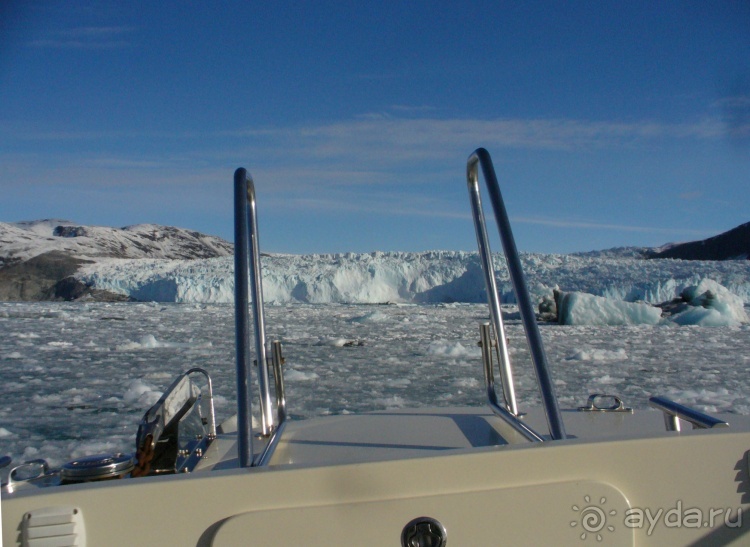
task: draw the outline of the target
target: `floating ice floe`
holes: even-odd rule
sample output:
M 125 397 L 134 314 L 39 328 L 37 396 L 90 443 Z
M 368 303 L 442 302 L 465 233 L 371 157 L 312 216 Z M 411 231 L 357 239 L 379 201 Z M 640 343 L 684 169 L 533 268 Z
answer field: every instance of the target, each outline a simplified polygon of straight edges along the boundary
M 656 307 L 644 302 L 627 302 L 579 292 L 561 293 L 556 294 L 558 322 L 563 325 L 650 325 L 674 323 L 680 325 L 723 326 L 735 326 L 750 322 L 744 307 L 744 300 L 713 280 L 703 279 L 698 284 L 686 287 L 682 292 L 680 297 Z
M 614 300 L 580 292 L 562 293 L 558 303 L 558 322 L 563 325 L 631 325 L 646 324 L 655 325 L 661 321 L 661 309 L 646 303 L 636 303 Z
M 146 383 L 139 379 L 137 379 L 130 382 L 123 395 L 123 399 L 126 403 L 134 405 L 140 408 L 147 408 L 152 405 L 158 400 L 162 393 L 153 386 Z
M 623 361 L 628 359 L 628 356 L 624 348 L 619 348 L 615 350 L 597 349 L 578 349 L 572 354 L 565 359 L 571 361 Z
M 722 326 L 734 326 L 750 322 L 747 313 L 745 312 L 743 300 L 715 281 L 708 279 L 703 279 L 698 285 L 689 287 L 682 292 L 681 299 L 684 303 L 681 310 L 677 309 L 669 319 L 674 322 L 681 325 Z
M 311 372 L 304 372 L 293 369 L 289 369 L 284 374 L 287 381 L 295 382 L 296 381 L 310 381 L 315 380 L 319 378 L 318 374 Z
M 314 345 L 319 346 L 348 347 L 360 347 L 364 345 L 364 341 L 344 338 L 322 338 Z
M 481 353 L 479 349 L 469 348 L 466 347 L 459 342 L 435 341 L 428 344 L 427 351 L 428 355 L 444 356 L 456 358 L 463 357 L 474 357 L 480 355 Z
M 351 319 L 352 322 L 357 323 L 362 323 L 381 322 L 389 320 L 390 317 L 379 311 L 374 311 L 361 316 L 355 317 Z
M 204 348 L 211 347 L 212 343 L 211 342 L 199 343 L 188 343 L 168 342 L 157 340 L 153 334 L 148 334 L 143 336 L 142 336 L 139 342 L 130 341 L 116 346 L 116 349 L 120 351 L 130 351 L 144 349 L 173 348 Z

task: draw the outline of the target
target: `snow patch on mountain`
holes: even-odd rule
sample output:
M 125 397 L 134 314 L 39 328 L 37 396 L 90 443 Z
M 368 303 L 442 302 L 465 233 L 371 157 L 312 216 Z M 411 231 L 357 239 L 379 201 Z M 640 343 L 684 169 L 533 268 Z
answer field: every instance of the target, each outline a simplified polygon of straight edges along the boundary
M 10 223 L 0 223 L 0 268 L 27 260 L 54 251 L 62 252 L 78 258 L 97 258 L 101 257 L 183 259 L 229 256 L 233 253 L 233 245 L 223 239 L 180 228 L 150 224 L 142 224 L 117 228 L 101 226 L 84 226 L 58 218 Z
M 95 299 L 113 301 L 128 297 L 121 294 L 114 294 L 87 286 L 73 277 L 81 264 L 106 258 L 129 258 L 188 259 L 227 256 L 233 254 L 233 245 L 219 238 L 184 229 L 150 224 L 143 224 L 121 228 L 79 225 L 65 220 L 48 219 L 37 221 L 10 223 L 0 223 L 0 300 L 6 301 Z

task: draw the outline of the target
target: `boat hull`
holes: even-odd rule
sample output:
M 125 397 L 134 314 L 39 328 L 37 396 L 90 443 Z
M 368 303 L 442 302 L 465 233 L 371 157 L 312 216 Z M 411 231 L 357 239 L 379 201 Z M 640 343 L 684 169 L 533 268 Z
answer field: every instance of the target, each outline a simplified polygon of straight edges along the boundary
M 713 544 L 750 543 L 750 523 L 744 523 L 742 511 L 750 507 L 750 479 L 748 472 L 749 432 L 726 430 L 649 433 L 640 437 L 585 439 L 437 450 L 426 456 L 415 453 L 406 458 L 333 464 L 280 461 L 266 468 L 222 469 L 218 466 L 189 474 L 133 479 L 19 491 L 2 498 L 3 545 L 18 545 L 25 513 L 47 507 L 75 507 L 83 518 L 87 545 L 278 545 L 301 544 L 312 546 L 353 545 L 372 546 L 397 545 L 405 526 L 416 517 L 430 517 L 442 523 L 448 535 L 448 545 L 579 545 L 603 541 L 608 545 L 686 545 L 700 540 Z M 280 459 L 290 455 L 279 445 Z M 391 416 L 395 428 L 399 416 Z M 288 442 L 295 443 L 293 430 Z

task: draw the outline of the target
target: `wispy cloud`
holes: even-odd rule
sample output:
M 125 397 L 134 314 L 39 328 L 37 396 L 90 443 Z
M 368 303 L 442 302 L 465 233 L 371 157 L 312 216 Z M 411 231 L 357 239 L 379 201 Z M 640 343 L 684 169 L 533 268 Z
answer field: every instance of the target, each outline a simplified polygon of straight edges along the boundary
M 407 160 L 445 157 L 446 151 L 464 151 L 480 142 L 487 148 L 572 151 L 630 146 L 649 145 L 657 140 L 688 141 L 716 140 L 725 134 L 724 121 L 719 118 L 707 118 L 693 122 L 671 123 L 649 120 L 626 122 L 565 119 L 503 119 L 487 120 L 451 118 L 443 119 L 422 117 L 404 118 L 385 110 L 360 115 L 353 119 L 325 124 L 240 129 L 232 130 L 138 132 L 114 130 L 80 131 L 47 131 L 37 128 L 26 128 L 0 123 L 0 133 L 11 139 L 49 141 L 116 139 L 124 138 L 169 139 L 245 139 L 254 150 L 260 147 L 283 152 L 285 156 L 298 158 L 375 157 L 385 160 Z
M 453 210 L 443 200 L 435 199 L 430 196 L 409 196 L 410 200 L 404 200 L 402 195 L 384 193 L 380 195 L 370 195 L 367 199 L 343 200 L 325 196 L 273 197 L 264 201 L 265 206 L 271 209 L 282 209 L 308 212 L 315 211 L 324 215 L 345 213 L 350 214 L 373 214 L 378 216 L 440 219 L 465 221 L 468 227 L 471 223 L 471 214 L 463 207 Z M 672 227 L 663 227 L 627 224 L 606 223 L 576 219 L 556 218 L 552 216 L 544 218 L 510 215 L 512 225 L 519 224 L 550 227 L 568 230 L 577 230 L 585 232 L 602 232 L 646 234 L 653 236 L 662 236 L 666 238 L 697 239 L 707 237 L 716 231 L 698 230 L 678 226 Z
M 672 235 L 676 234 L 683 235 L 692 235 L 705 236 L 707 231 L 701 230 L 694 230 L 679 228 L 656 228 L 652 226 L 643 226 L 592 222 L 576 220 L 556 219 L 511 216 L 511 220 L 515 223 L 549 226 L 561 228 L 571 228 L 589 230 L 610 230 L 615 231 Z
M 427 105 L 392 105 L 379 111 L 360 114 L 355 116 L 355 120 L 393 120 L 403 116 L 422 117 L 428 113 L 436 112 L 438 109 L 435 107 Z
M 722 138 L 721 120 L 707 120 L 689 124 L 669 124 L 648 120 L 630 123 L 557 119 L 547 120 L 502 119 L 494 120 L 420 118 L 416 119 L 395 119 L 349 120 L 326 124 L 230 131 L 125 133 L 114 130 L 73 133 L 23 131 L 16 127 L 0 127 L 0 137 L 28 139 L 40 151 L 48 151 L 55 167 L 54 179 L 113 187 L 119 184 L 176 186 L 223 183 L 228 171 L 243 165 L 250 170 L 267 195 L 315 200 L 316 209 L 363 211 L 462 219 L 465 210 L 447 201 L 427 203 L 413 196 L 434 193 L 436 188 L 443 189 L 462 177 L 462 166 L 471 150 L 480 143 L 491 151 L 497 163 L 511 150 L 578 152 L 610 148 L 647 147 L 661 139 L 677 142 L 697 142 Z M 150 149 L 161 152 L 128 152 L 129 142 L 152 143 Z M 39 162 L 27 157 L 28 174 L 34 173 Z M 600 224 L 578 224 L 579 228 L 604 229 Z M 548 221 L 525 218 L 520 222 L 542 224 Z M 288 210 L 296 206 L 288 200 L 281 205 Z M 362 200 L 365 188 L 375 193 Z M 349 200 L 341 197 L 356 192 Z M 403 199 L 404 192 L 409 193 L 409 201 Z M 166 147 L 175 153 L 164 153 Z M 389 197 L 391 191 L 400 193 Z
M 12 122 L 5 120 L 0 120 L 0 137 L 9 141 L 25 141 L 42 143 L 49 142 L 77 142 L 93 141 L 100 142 L 107 141 L 144 139 L 156 141 L 163 140 L 185 140 L 221 136 L 220 132 L 208 133 L 203 133 L 195 131 L 146 131 L 111 129 L 107 128 L 91 130 L 62 130 L 45 128 L 38 124 L 30 125 L 19 122 Z
M 428 105 L 407 105 L 398 104 L 394 105 L 390 105 L 390 109 L 397 112 L 401 112 L 409 114 L 413 114 L 431 112 L 438 110 L 436 107 Z
M 121 188 L 123 192 L 147 187 L 165 194 L 187 187 L 209 193 L 231 179 L 231 170 L 242 165 L 250 170 L 266 199 L 274 200 L 278 211 L 312 210 L 431 217 L 438 219 L 469 219 L 463 204 L 456 204 L 451 192 L 463 175 L 462 167 L 470 151 L 479 143 L 491 150 L 497 162 L 507 150 L 553 151 L 572 152 L 630 147 L 648 148 L 655 142 L 695 143 L 723 138 L 722 119 L 708 119 L 691 123 L 673 124 L 650 120 L 630 122 L 559 119 L 498 119 L 494 120 L 415 118 L 406 119 L 394 117 L 379 119 L 355 119 L 324 124 L 195 133 L 174 131 L 133 133 L 103 130 L 86 133 L 47 132 L 0 125 L 0 137 L 12 142 L 29 141 L 38 153 L 17 153 L 3 186 L 20 185 L 32 181 L 53 181 L 78 188 Z M 552 214 L 543 218 L 517 217 L 514 222 L 578 229 L 687 235 L 689 231 L 572 220 Z M 47 170 L 38 168 L 42 156 L 51 158 Z M 0 153 L 0 163 L 9 166 L 9 155 Z M 137 150 L 128 152 L 130 141 L 138 142 Z M 165 141 L 174 153 L 163 153 Z M 143 153 L 148 148 L 162 152 Z M 696 198 L 686 193 L 682 199 Z
M 326 158 L 359 155 L 378 156 L 382 159 L 423 159 L 444 157 L 447 151 L 464 150 L 477 143 L 496 148 L 573 151 L 637 145 L 662 139 L 681 140 L 711 140 L 721 137 L 724 132 L 722 121 L 718 119 L 707 119 L 691 123 L 672 124 L 655 121 L 624 122 L 592 121 L 568 119 L 498 119 L 494 120 L 421 118 L 413 119 L 398 119 L 389 114 L 376 114 L 366 118 L 334 123 L 276 130 L 262 129 L 251 129 L 241 132 L 245 137 L 259 137 L 276 147 L 281 143 L 304 156 Z
M 132 27 L 118 26 L 101 26 L 99 27 L 81 27 L 53 32 L 48 37 L 30 42 L 30 46 L 38 48 L 63 49 L 111 49 L 125 47 L 132 45 L 129 39 L 134 30 Z
M 622 150 L 649 149 L 655 145 L 680 146 L 723 139 L 723 122 L 719 119 L 708 119 L 691 123 L 671 124 L 657 121 L 617 122 L 562 119 L 500 119 L 496 120 L 374 117 L 322 124 L 293 127 L 250 129 L 221 134 L 226 146 L 215 148 L 217 162 L 221 156 L 253 162 L 249 168 L 263 173 L 263 177 L 274 181 L 274 188 L 299 188 L 311 183 L 320 188 L 369 185 L 382 187 L 389 185 L 429 186 L 438 181 L 453 180 L 471 151 L 480 144 L 491 151 L 496 162 L 509 157 L 509 152 L 519 151 L 581 154 L 605 151 L 619 155 Z
M 717 103 L 722 110 L 726 124 L 727 134 L 731 141 L 737 144 L 750 144 L 750 94 L 726 97 Z
M 270 204 L 292 210 L 307 211 L 313 210 L 324 212 L 373 213 L 392 216 L 423 217 L 472 220 L 469 212 L 464 210 L 459 211 L 451 210 L 443 200 L 430 195 L 417 195 L 411 194 L 406 196 L 402 193 L 388 191 L 360 194 L 356 198 L 345 195 L 327 196 L 306 196 L 292 197 L 288 196 L 271 198 Z
M 106 128 L 88 132 L 62 132 L 20 127 L 16 124 L 0 123 L 0 138 L 16 145 L 16 150 L 25 150 L 26 160 L 13 159 L 17 167 L 28 161 L 30 173 L 38 163 L 30 149 L 55 165 L 59 174 L 69 169 L 72 181 L 79 176 L 93 182 L 96 176 L 108 181 L 114 172 L 119 179 L 146 180 L 150 171 L 155 180 L 173 180 L 174 173 L 217 172 L 228 164 L 234 168 L 243 163 L 255 175 L 268 182 L 272 193 L 294 191 L 309 194 L 315 190 L 372 187 L 383 191 L 405 185 L 409 188 L 426 187 L 455 178 L 472 149 L 480 144 L 492 151 L 496 161 L 508 150 L 581 152 L 606 148 L 645 147 L 660 139 L 677 142 L 712 140 L 722 137 L 722 121 L 709 119 L 692 123 L 670 124 L 657 121 L 619 122 L 560 119 L 498 119 L 494 120 L 415 118 L 365 119 L 355 119 L 325 124 L 227 131 L 185 132 L 123 132 Z M 150 149 L 163 151 L 144 153 L 142 144 L 151 143 Z M 9 154 L 0 154 L 0 161 L 8 166 Z M 140 143 L 136 151 L 127 152 L 133 142 Z M 419 209 L 441 211 L 439 207 Z

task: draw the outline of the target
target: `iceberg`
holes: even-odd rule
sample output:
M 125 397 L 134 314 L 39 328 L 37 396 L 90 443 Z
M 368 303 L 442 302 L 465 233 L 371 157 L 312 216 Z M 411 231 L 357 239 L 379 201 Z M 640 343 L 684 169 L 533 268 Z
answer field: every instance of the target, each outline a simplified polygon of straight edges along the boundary
M 558 322 L 563 325 L 615 326 L 620 325 L 650 325 L 674 323 L 680 325 L 723 326 L 735 326 L 750 322 L 742 299 L 715 281 L 708 279 L 703 279 L 696 285 L 685 288 L 680 297 L 657 307 L 645 302 L 629 302 L 578 292 L 556 292 L 556 298 Z
M 670 320 L 681 325 L 722 326 L 734 326 L 750 322 L 744 307 L 743 300 L 715 281 L 708 279 L 704 279 L 695 286 L 688 287 L 682 293 L 682 299 L 685 303 L 684 307 L 671 316 Z
M 661 321 L 661 309 L 646 303 L 635 303 L 615 300 L 599 296 L 578 292 L 562 293 L 558 305 L 558 320 L 561 325 L 637 325 L 643 324 L 656 325 Z

